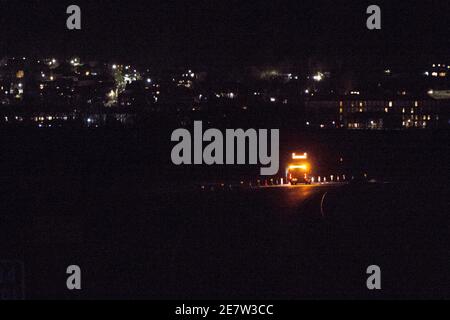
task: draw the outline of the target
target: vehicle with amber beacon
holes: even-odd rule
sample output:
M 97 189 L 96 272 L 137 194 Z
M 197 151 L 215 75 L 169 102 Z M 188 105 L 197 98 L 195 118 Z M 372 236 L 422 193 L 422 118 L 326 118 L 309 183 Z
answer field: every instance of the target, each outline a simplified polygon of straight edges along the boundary
M 293 153 L 292 156 L 292 161 L 287 168 L 287 180 L 291 185 L 304 184 L 311 184 L 311 166 L 308 160 L 308 154 L 306 153 L 301 154 Z

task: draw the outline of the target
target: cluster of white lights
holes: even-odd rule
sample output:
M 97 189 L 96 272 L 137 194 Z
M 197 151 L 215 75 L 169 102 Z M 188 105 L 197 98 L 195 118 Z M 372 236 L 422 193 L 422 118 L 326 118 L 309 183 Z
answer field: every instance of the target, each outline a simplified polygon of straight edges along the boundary
M 313 79 L 318 82 L 322 81 L 324 77 L 323 73 L 319 72 L 317 74 L 313 76 Z
M 80 62 L 78 58 L 73 58 L 70 62 L 71 65 L 75 66 L 79 66 L 80 64 Z
M 191 70 L 187 70 L 189 71 L 185 74 L 182 74 L 182 78 L 183 77 L 195 78 L 195 73 Z
M 450 65 L 442 64 L 433 64 L 432 67 L 434 68 L 439 67 L 446 68 L 450 69 Z

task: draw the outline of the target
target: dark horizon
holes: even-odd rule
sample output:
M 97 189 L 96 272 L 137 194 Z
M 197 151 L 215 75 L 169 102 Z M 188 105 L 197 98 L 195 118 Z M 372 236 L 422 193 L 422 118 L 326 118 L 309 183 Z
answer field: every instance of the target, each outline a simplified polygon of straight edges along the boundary
M 448 11 L 448 4 L 430 2 L 419 4 L 403 1 L 394 4 L 378 2 L 382 10 L 382 31 L 368 31 L 365 25 L 368 16 L 365 12 L 371 2 L 365 1 L 357 3 L 321 1 L 296 3 L 292 1 L 279 1 L 270 3 L 250 4 L 235 1 L 190 3 L 181 1 L 164 2 L 160 1 L 77 1 L 82 10 L 82 31 L 70 31 L 65 28 L 67 6 L 73 3 L 66 1 L 52 1 L 32 0 L 28 1 L 2 1 L 0 5 L 2 12 L 0 46 L 0 55 L 56 55 L 66 56 L 74 54 L 95 59 L 111 59 L 168 66 L 186 65 L 235 66 L 281 63 L 315 58 L 356 60 L 368 65 L 379 62 L 381 56 L 385 62 L 404 63 L 413 60 L 447 59 L 450 42 L 446 36 L 450 28 L 450 24 L 443 13 Z M 26 17 L 24 12 L 31 15 Z

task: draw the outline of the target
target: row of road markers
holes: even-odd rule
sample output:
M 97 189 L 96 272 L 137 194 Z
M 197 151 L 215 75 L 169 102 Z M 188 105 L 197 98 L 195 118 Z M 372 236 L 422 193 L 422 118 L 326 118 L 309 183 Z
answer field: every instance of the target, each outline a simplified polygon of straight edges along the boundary
M 259 188 L 275 186 L 286 186 L 290 184 L 288 180 L 284 177 L 279 177 L 277 178 L 264 179 L 252 180 L 243 180 L 238 182 L 226 183 L 222 183 L 218 182 L 214 183 L 206 183 L 200 186 L 202 190 L 216 191 L 221 190 L 227 189 L 228 190 L 246 188 Z M 345 183 L 348 181 L 346 175 L 332 175 L 328 176 L 315 176 L 311 177 L 311 183 L 316 185 L 320 184 L 339 183 Z

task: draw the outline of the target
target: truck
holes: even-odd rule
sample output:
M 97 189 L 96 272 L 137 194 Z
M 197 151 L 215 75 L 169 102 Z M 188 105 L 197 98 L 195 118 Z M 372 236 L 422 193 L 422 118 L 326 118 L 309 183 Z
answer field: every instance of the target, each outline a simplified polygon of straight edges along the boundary
M 301 154 L 293 153 L 292 156 L 293 163 L 290 164 L 287 169 L 287 180 L 291 185 L 304 184 L 311 184 L 312 179 L 310 174 L 311 170 L 311 167 L 307 160 L 309 155 L 306 153 Z

